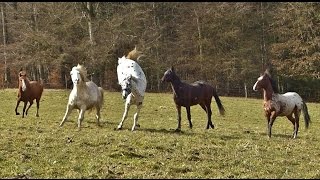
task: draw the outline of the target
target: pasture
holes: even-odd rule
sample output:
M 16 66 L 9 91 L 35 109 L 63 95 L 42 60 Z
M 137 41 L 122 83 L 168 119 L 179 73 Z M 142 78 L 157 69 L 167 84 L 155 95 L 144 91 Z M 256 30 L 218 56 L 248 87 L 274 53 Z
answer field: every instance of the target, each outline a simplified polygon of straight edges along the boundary
M 104 92 L 105 98 L 103 107 L 101 111 L 101 127 L 97 127 L 94 112 L 86 111 L 81 131 L 77 130 L 77 122 L 78 112 L 74 110 L 62 128 L 58 127 L 65 112 L 70 90 L 51 90 L 45 89 L 40 104 L 39 117 L 35 117 L 36 108 L 34 104 L 25 118 L 15 115 L 14 109 L 16 104 L 17 90 L 13 89 L 0 90 L 0 178 L 320 178 L 320 131 L 318 131 L 320 114 L 320 103 L 307 103 L 311 119 L 309 131 L 305 130 L 303 116 L 300 117 L 300 127 L 297 139 L 291 139 L 293 128 L 292 124 L 284 117 L 278 117 L 273 126 L 271 139 L 267 138 L 266 130 L 267 126 L 262 107 L 262 97 L 258 99 L 250 99 L 230 97 L 220 97 L 227 114 L 224 117 L 220 116 L 213 98 L 212 107 L 212 119 L 216 129 L 206 130 L 207 117 L 199 105 L 191 107 L 193 129 L 189 129 L 185 108 L 182 109 L 182 132 L 173 132 L 177 126 L 177 114 L 171 93 L 146 93 L 139 120 L 141 127 L 131 133 L 135 106 L 131 107 L 127 120 L 123 123 L 123 130 L 114 131 L 120 121 L 124 110 L 124 103 L 119 92 Z M 22 103 L 17 111 L 22 112 Z

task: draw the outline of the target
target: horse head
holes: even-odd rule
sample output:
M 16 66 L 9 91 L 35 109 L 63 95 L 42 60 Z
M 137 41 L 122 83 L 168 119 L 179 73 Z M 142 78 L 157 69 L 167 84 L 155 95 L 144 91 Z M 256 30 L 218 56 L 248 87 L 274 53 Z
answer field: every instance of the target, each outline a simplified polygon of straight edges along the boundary
M 74 84 L 75 85 L 79 84 L 81 82 L 85 82 L 90 81 L 87 78 L 87 72 L 86 68 L 82 65 L 78 64 L 77 66 L 73 67 L 71 71 L 70 70 L 70 75 L 72 80 Z
M 174 80 L 175 74 L 175 70 L 173 66 L 171 68 L 166 71 L 165 72 L 162 78 L 161 77 L 161 82 L 172 82 Z
M 19 89 L 20 87 L 23 92 L 26 91 L 27 87 L 26 85 L 26 81 L 24 80 L 27 80 L 27 75 L 25 71 L 24 72 L 22 68 L 21 67 L 19 74 Z
M 271 85 L 272 90 L 276 93 L 278 93 L 278 91 L 276 83 L 272 78 L 270 73 L 269 69 L 265 69 L 267 70 L 262 74 L 260 76 L 257 80 L 253 87 L 253 90 L 256 91 L 260 91 L 262 89 L 266 89 Z
M 129 75 L 125 78 L 124 79 L 120 84 L 122 89 L 122 95 L 123 99 L 126 99 L 128 95 L 132 92 L 132 88 L 134 88 L 135 84 L 135 83 L 137 80 L 135 77 L 130 74 L 131 75 Z

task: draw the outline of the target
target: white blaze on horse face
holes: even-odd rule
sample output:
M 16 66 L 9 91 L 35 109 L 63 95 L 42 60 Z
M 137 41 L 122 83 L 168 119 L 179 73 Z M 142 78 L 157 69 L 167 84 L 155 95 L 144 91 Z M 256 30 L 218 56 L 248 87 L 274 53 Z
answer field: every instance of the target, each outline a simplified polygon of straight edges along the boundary
M 26 90 L 26 86 L 25 81 L 24 79 L 21 79 L 22 83 L 22 91 L 25 91 Z
M 263 76 L 260 76 L 255 84 L 254 83 L 253 90 L 256 91 L 257 91 L 257 83 L 261 81 L 263 78 Z
M 80 72 L 76 70 L 72 70 L 70 73 L 71 78 L 74 84 L 79 84 L 80 76 Z

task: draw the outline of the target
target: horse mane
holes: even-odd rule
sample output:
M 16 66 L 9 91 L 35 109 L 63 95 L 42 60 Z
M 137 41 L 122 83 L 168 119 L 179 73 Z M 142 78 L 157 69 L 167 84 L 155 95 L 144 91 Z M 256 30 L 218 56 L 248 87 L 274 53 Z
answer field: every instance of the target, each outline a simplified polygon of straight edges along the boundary
M 75 67 L 73 68 L 77 70 L 80 72 L 81 77 L 82 77 L 84 82 L 88 82 L 89 80 L 87 77 L 87 72 L 86 68 L 82 65 L 79 64 Z
M 265 73 L 267 76 L 269 81 L 270 81 L 272 88 L 274 92 L 275 93 L 279 93 L 278 87 L 276 81 L 273 79 L 272 78 L 269 72 L 265 72 Z
M 137 50 L 136 45 L 135 48 L 131 51 L 130 51 L 126 57 L 128 59 L 135 60 L 136 61 L 142 56 L 142 52 Z

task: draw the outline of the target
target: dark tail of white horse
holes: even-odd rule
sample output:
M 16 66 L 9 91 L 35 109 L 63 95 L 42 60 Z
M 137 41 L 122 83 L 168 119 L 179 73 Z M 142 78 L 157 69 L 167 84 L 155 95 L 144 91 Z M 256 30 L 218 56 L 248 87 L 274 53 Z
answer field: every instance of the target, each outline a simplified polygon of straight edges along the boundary
M 308 109 L 306 104 L 303 100 L 303 104 L 302 109 L 304 117 L 305 123 L 305 127 L 308 128 L 311 121 L 310 118 L 308 111 Z

